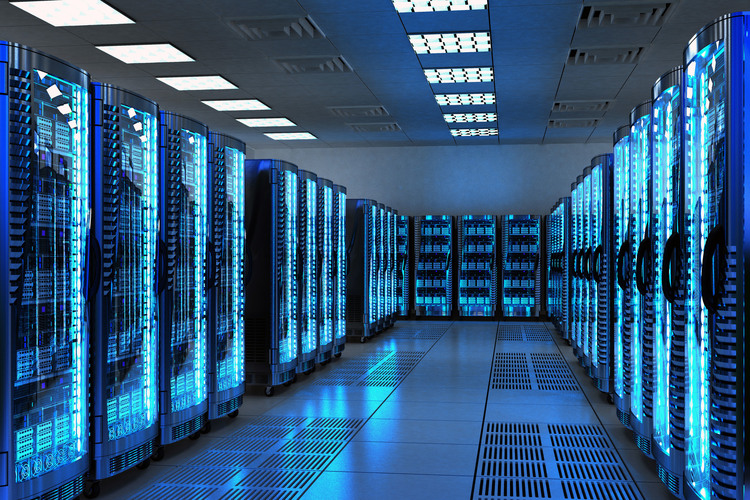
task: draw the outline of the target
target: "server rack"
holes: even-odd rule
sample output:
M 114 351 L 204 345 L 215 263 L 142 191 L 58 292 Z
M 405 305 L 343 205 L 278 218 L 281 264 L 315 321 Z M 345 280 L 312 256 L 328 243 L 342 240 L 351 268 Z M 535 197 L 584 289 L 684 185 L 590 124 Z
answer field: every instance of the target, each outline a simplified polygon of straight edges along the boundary
M 314 371 L 317 352 L 318 330 L 318 292 L 317 285 L 318 263 L 317 234 L 317 176 L 310 171 L 299 170 L 298 217 L 298 247 L 299 257 L 297 274 L 299 295 L 298 360 L 296 368 L 297 373 L 310 373 Z
M 653 274 L 651 253 L 649 184 L 651 179 L 650 140 L 652 103 L 648 101 L 631 110 L 631 137 L 630 141 L 631 173 L 630 179 L 631 215 L 630 234 L 632 248 L 637 249 L 632 256 L 632 267 L 633 271 L 631 287 L 633 291 L 631 306 L 632 316 L 631 345 L 632 367 L 631 422 L 636 443 L 643 453 L 651 458 L 653 399 Z
M 587 369 L 590 365 L 590 335 L 593 322 L 591 306 L 592 302 L 592 284 L 591 261 L 592 251 L 591 247 L 592 241 L 592 171 L 591 166 L 584 167 L 583 176 L 580 219 L 581 223 L 581 264 L 580 268 L 581 280 L 580 308 L 581 328 L 578 341 L 573 348 L 579 360 L 579 364 Z
M 571 325 L 570 314 L 571 303 L 570 298 L 570 261 L 571 229 L 570 225 L 571 213 L 571 201 L 570 197 L 559 198 L 547 219 L 547 263 L 548 267 L 547 294 L 548 310 L 552 320 L 560 331 L 564 339 L 570 339 L 570 329 Z
M 453 236 L 453 217 L 446 215 L 428 215 L 415 217 L 414 223 L 415 229 L 415 307 L 417 316 L 451 316 L 453 308 L 453 260 L 452 256 Z
M 750 58 L 750 11 L 723 16 L 702 29 L 689 43 L 684 54 L 685 75 L 683 157 L 684 238 L 686 319 L 685 332 L 687 363 L 685 381 L 685 496 L 689 498 L 722 499 L 742 498 L 747 492 L 745 408 L 745 323 L 747 311 L 746 293 L 749 252 L 747 215 L 750 197 L 747 178 L 750 143 L 747 133 L 750 128 L 750 84 L 747 73 L 747 62 Z
M 390 207 L 386 207 L 386 211 L 388 228 L 387 231 L 387 243 L 386 247 L 387 259 L 387 312 L 388 324 L 393 325 L 395 322 L 397 310 L 396 307 L 396 223 L 397 211 Z
M 346 188 L 339 185 L 333 185 L 333 262 L 332 266 L 333 280 L 334 314 L 333 353 L 334 357 L 340 357 L 345 347 L 346 335 L 347 286 L 347 265 L 346 226 Z
M 107 84 L 93 83 L 92 88 L 92 229 L 90 293 L 90 438 L 91 466 L 88 478 L 96 482 L 139 464 L 147 465 L 158 434 L 158 363 L 157 272 L 159 179 L 158 146 L 158 106 L 150 100 Z M 86 496 L 95 496 L 100 488 L 97 482 L 87 483 Z
M 579 175 L 574 183 L 571 184 L 571 246 L 572 250 L 571 311 L 571 331 L 570 342 L 576 355 L 582 328 L 581 323 L 582 309 L 581 305 L 582 297 L 581 285 L 582 279 L 581 269 L 582 245 L 582 219 L 581 215 L 582 209 L 583 176 Z
M 410 289 L 410 280 L 412 265 L 411 259 L 412 255 L 411 246 L 412 224 L 412 220 L 410 216 L 402 215 L 397 215 L 396 244 L 397 255 L 396 260 L 397 263 L 396 268 L 396 300 L 397 314 L 402 317 L 409 317 L 412 311 Z
M 674 433 L 670 428 L 670 412 L 684 421 L 684 367 L 685 361 L 684 342 L 684 302 L 679 281 L 681 273 L 679 233 L 680 165 L 682 132 L 681 107 L 682 68 L 678 67 L 660 77 L 652 88 L 653 107 L 652 112 L 652 133 L 651 225 L 652 253 L 654 260 L 654 323 L 653 327 L 654 347 L 653 450 L 661 480 L 678 497 L 682 497 L 682 481 L 684 465 L 684 434 L 678 430 Z
M 389 326 L 387 319 L 386 307 L 387 295 L 387 281 L 386 277 L 387 257 L 386 245 L 387 241 L 386 233 L 387 229 L 386 216 L 385 212 L 386 208 L 383 203 L 377 203 L 376 218 L 376 254 L 377 276 L 377 332 L 381 331 Z
M 264 159 L 260 160 L 245 160 L 245 223 L 246 243 L 245 262 L 249 272 L 245 280 L 245 377 L 248 384 L 265 385 L 265 395 L 272 396 L 276 386 L 292 383 L 296 376 L 299 322 L 298 268 L 301 257 L 298 250 L 298 170 L 295 165 L 279 160 Z
M 209 185 L 208 200 L 209 206 L 208 233 L 209 237 L 208 250 L 209 265 L 208 284 L 208 400 L 209 420 L 226 416 L 235 417 L 242 402 L 245 386 L 244 360 L 245 294 L 243 285 L 245 278 L 244 260 L 245 252 L 244 224 L 245 210 L 245 143 L 228 136 L 211 132 L 209 136 Z
M 362 343 L 376 334 L 378 322 L 378 283 L 377 240 L 378 210 L 377 201 L 366 199 L 347 199 L 346 204 L 346 234 L 349 241 L 347 248 L 347 279 L 346 326 L 347 336 L 358 337 Z
M 327 363 L 331 358 L 333 352 L 335 320 L 335 300 L 336 302 L 334 269 L 335 263 L 334 226 L 334 189 L 333 182 L 322 178 L 318 178 L 317 187 L 317 217 L 318 280 L 318 314 L 319 320 L 316 362 L 321 363 Z
M 630 417 L 630 404 L 632 388 L 631 327 L 632 316 L 630 307 L 632 294 L 631 285 L 632 281 L 630 231 L 630 125 L 619 127 L 613 136 L 614 166 L 614 242 L 617 253 L 616 268 L 616 285 L 614 297 L 614 323 L 613 332 L 614 364 L 614 397 L 617 417 L 625 427 L 631 428 Z
M 207 325 L 206 262 L 208 235 L 208 205 L 207 148 L 208 130 L 205 125 L 188 118 L 169 112 L 161 111 L 159 142 L 160 146 L 160 243 L 164 248 L 164 268 L 166 272 L 166 283 L 161 283 L 159 289 L 159 361 L 160 391 L 159 396 L 160 444 L 165 445 L 180 440 L 189 434 L 194 440 L 207 421 Z M 162 454 L 164 450 L 158 449 L 155 457 Z
M 458 218 L 459 265 L 458 276 L 458 298 L 459 316 L 465 316 L 495 317 L 497 298 L 496 233 L 496 217 L 492 215 L 465 215 Z
M 613 267 L 614 254 L 613 219 L 613 154 L 605 154 L 592 158 L 591 253 L 590 267 L 591 275 L 590 317 L 589 350 L 591 364 L 589 372 L 599 390 L 610 395 L 613 391 L 613 354 L 611 333 L 613 326 Z
M 44 497 L 66 500 L 78 496 L 83 488 L 83 477 L 88 467 L 88 435 L 87 382 L 88 378 L 87 263 L 89 201 L 89 74 L 64 62 L 20 45 L 0 41 L 0 156 L 5 167 L 0 178 L 0 246 L 4 251 L 0 263 L 0 368 L 0 497 L 19 499 Z
M 539 305 L 536 300 L 536 294 L 538 289 L 540 249 L 540 217 L 535 215 L 503 215 L 502 220 L 502 257 L 503 315 L 510 317 L 534 317 L 539 315 Z

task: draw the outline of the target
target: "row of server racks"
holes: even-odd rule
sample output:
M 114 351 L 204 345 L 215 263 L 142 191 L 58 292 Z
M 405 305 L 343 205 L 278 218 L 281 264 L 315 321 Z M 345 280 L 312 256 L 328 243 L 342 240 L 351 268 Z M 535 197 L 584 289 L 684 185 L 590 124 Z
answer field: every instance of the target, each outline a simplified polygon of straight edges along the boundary
M 655 461 L 659 477 L 674 496 L 685 499 L 720 500 L 746 498 L 745 338 L 746 292 L 750 244 L 748 163 L 750 156 L 750 75 L 746 70 L 750 52 L 750 13 L 735 13 L 715 20 L 692 38 L 684 52 L 684 64 L 664 74 L 653 86 L 650 100 L 631 110 L 630 123 L 615 132 L 613 153 L 596 157 L 571 187 L 571 196 L 559 200 L 547 218 L 548 274 L 548 307 L 551 316 L 600 390 L 610 395 L 620 422 L 632 431 L 637 448 Z
M 541 217 L 532 215 L 466 215 L 460 216 L 438 215 L 415 216 L 400 216 L 398 229 L 398 274 L 397 291 L 398 315 L 405 317 L 443 318 L 452 317 L 532 317 L 540 315 L 541 285 L 542 267 L 539 262 L 543 251 Z

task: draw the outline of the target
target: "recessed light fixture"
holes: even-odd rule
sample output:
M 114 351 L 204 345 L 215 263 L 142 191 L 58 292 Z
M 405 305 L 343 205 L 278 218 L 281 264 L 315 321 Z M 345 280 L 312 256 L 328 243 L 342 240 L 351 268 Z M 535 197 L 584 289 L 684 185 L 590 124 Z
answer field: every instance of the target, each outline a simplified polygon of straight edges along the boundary
M 480 10 L 487 9 L 488 0 L 393 0 L 394 6 L 399 13 L 418 12 L 458 11 L 467 10 Z
M 46 0 L 42 1 L 12 1 L 11 4 L 44 21 L 54 26 L 79 26 L 125 24 L 131 24 L 135 22 L 100 0 Z
M 252 118 L 250 119 L 238 119 L 238 121 L 245 125 L 249 127 L 257 128 L 264 127 L 294 127 L 298 125 L 286 118 Z
M 498 135 L 498 128 L 467 128 L 465 129 L 451 129 L 451 133 L 453 137 L 475 137 L 479 136 L 483 137 L 496 136 Z
M 307 132 L 302 132 L 298 133 L 265 133 L 264 135 L 271 139 L 279 141 L 304 140 L 312 140 L 317 139 L 315 136 Z
M 193 76 L 171 77 L 157 77 L 158 80 L 180 91 L 201 90 L 215 90 L 236 89 L 237 87 L 222 77 L 217 75 L 212 75 L 208 76 Z
M 247 110 L 251 111 L 260 110 L 269 110 L 269 107 L 257 99 L 240 99 L 238 100 L 204 100 L 203 103 L 219 111 L 243 111 Z
M 97 48 L 118 59 L 128 64 L 154 63 L 191 62 L 195 60 L 169 43 L 162 44 L 126 45 L 117 45 L 97 46 Z
M 443 114 L 444 118 L 447 123 L 474 123 L 493 122 L 497 121 L 497 113 L 455 113 L 453 114 Z
M 430 84 L 452 83 L 467 83 L 490 82 L 494 81 L 494 73 L 492 67 L 471 67 L 467 68 L 445 68 L 425 69 L 424 72 L 427 79 Z
M 487 52 L 491 50 L 491 40 L 489 32 L 467 32 L 465 33 L 447 33 L 421 34 L 409 35 L 409 39 L 415 52 L 420 54 L 472 53 L 477 52 Z
M 469 94 L 463 93 L 458 93 L 456 94 L 436 94 L 435 96 L 437 103 L 441 106 L 464 105 L 472 105 L 495 104 L 495 95 L 492 93 L 473 93 Z

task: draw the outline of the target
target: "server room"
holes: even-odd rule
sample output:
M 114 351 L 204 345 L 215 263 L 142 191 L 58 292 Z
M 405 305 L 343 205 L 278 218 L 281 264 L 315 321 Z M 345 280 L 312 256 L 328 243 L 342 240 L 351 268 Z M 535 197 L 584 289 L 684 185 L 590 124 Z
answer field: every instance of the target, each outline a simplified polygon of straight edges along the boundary
M 745 287 L 750 281 L 750 95 L 750 1 L 734 0 L 7 0 L 0 2 L 0 500 L 540 500 L 745 500 L 748 496 L 745 373 Z

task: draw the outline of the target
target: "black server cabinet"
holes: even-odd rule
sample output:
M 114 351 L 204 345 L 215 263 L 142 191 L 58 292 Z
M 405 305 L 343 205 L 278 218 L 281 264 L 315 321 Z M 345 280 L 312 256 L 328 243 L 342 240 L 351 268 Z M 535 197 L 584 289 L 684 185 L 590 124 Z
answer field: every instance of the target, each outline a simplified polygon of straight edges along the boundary
M 570 281 L 570 236 L 571 202 L 570 197 L 565 197 L 558 200 L 547 219 L 547 261 L 548 265 L 547 294 L 548 313 L 564 339 L 570 339 L 570 291 L 569 287 Z
M 208 256 L 209 262 L 207 290 L 208 294 L 208 395 L 209 420 L 213 420 L 225 415 L 236 416 L 242 403 L 245 386 L 244 326 L 245 306 L 244 274 L 245 238 L 244 220 L 245 216 L 245 144 L 237 139 L 221 134 L 210 132 L 209 137 L 209 186 Z
M 539 315 L 539 306 L 537 299 L 540 276 L 540 217 L 535 215 L 503 215 L 501 231 L 502 237 L 501 259 L 502 263 L 502 300 L 503 306 L 502 315 L 508 317 L 535 317 Z
M 89 466 L 88 380 L 87 263 L 90 200 L 89 119 L 89 74 L 64 62 L 20 45 L 0 41 L 0 161 L 3 166 L 0 176 L 0 368 L 0 497 L 13 499 L 50 498 L 65 500 L 75 498 L 83 490 L 83 477 Z
M 347 199 L 346 204 L 346 235 L 348 240 L 346 262 L 347 274 L 346 287 L 347 296 L 346 307 L 346 326 L 347 336 L 356 337 L 363 343 L 378 331 L 378 285 L 379 281 L 377 255 L 377 230 L 379 210 L 377 202 L 367 199 Z
M 292 383 L 296 375 L 298 340 L 298 269 L 300 257 L 298 250 L 298 167 L 284 161 L 265 159 L 261 160 L 245 160 L 245 228 L 246 240 L 245 265 L 248 270 L 245 282 L 245 377 L 248 384 L 265 386 L 265 395 L 272 396 L 275 386 Z
M 398 316 L 405 318 L 410 316 L 412 312 L 411 289 L 411 281 L 413 261 L 412 240 L 412 217 L 404 215 L 397 215 L 396 244 L 397 255 L 396 260 L 396 303 Z
M 574 353 L 578 356 L 578 348 L 582 335 L 584 320 L 583 314 L 584 292 L 583 284 L 584 278 L 582 267 L 583 259 L 583 200 L 584 180 L 583 175 L 579 175 L 575 182 L 571 184 L 571 246 L 572 250 L 571 309 L 571 334 L 570 338 Z
M 91 287 L 90 398 L 90 416 L 91 468 L 88 479 L 97 480 L 109 477 L 149 459 L 158 435 L 158 382 L 157 252 L 159 244 L 158 214 L 159 194 L 158 131 L 158 108 L 155 103 L 135 94 L 102 83 L 92 83 L 92 90 L 92 256 Z M 99 484 L 89 484 L 88 493 L 95 493 Z
M 387 206 L 385 212 L 385 221 L 386 225 L 385 236 L 385 241 L 386 299 L 386 324 L 390 326 L 394 324 L 396 319 L 396 253 L 396 222 L 397 212 L 391 207 Z
M 318 177 L 317 186 L 317 225 L 316 229 L 317 249 L 318 331 L 316 362 L 321 363 L 327 363 L 331 358 L 334 344 L 335 304 L 334 265 L 335 267 L 334 224 L 334 189 L 332 181 Z
M 208 400 L 207 391 L 207 316 L 206 263 L 208 236 L 208 199 L 207 152 L 208 130 L 205 125 L 177 114 L 161 111 L 160 116 L 160 235 L 166 279 L 159 285 L 159 368 L 160 382 L 159 401 L 160 423 L 160 443 L 164 445 L 180 440 L 189 435 L 196 437 L 207 421 Z
M 591 326 L 594 322 L 593 312 L 591 308 L 593 289 L 591 270 L 591 259 L 592 255 L 591 246 L 592 229 L 591 220 L 592 180 L 592 168 L 588 166 L 583 169 L 581 188 L 579 220 L 581 233 L 580 234 L 579 274 L 580 278 L 579 310 L 580 328 L 578 336 L 573 346 L 574 351 L 578 358 L 580 365 L 587 368 L 590 361 L 587 355 Z
M 451 317 L 453 309 L 453 236 L 454 232 L 452 216 L 444 215 L 428 215 L 414 217 L 415 267 L 415 307 L 417 316 Z
M 299 295 L 298 358 L 296 373 L 310 373 L 314 370 L 317 353 L 318 331 L 318 262 L 319 258 L 317 244 L 317 197 L 318 191 L 316 174 L 308 171 L 299 170 L 298 217 L 298 241 L 297 246 L 299 255 L 297 273 Z
M 376 299 L 377 321 L 377 331 L 381 331 L 390 325 L 387 314 L 387 247 L 387 235 L 386 206 L 382 203 L 377 203 L 376 220 L 376 245 L 377 291 Z
M 460 316 L 494 317 L 496 313 L 497 297 L 497 241 L 496 234 L 497 228 L 496 217 L 492 215 L 465 215 L 458 218 L 458 254 L 459 259 L 458 280 L 458 304 Z
M 334 309 L 333 356 L 340 357 L 345 347 L 346 337 L 347 286 L 347 265 L 346 214 L 346 190 L 344 186 L 333 184 L 333 264 L 332 262 Z

